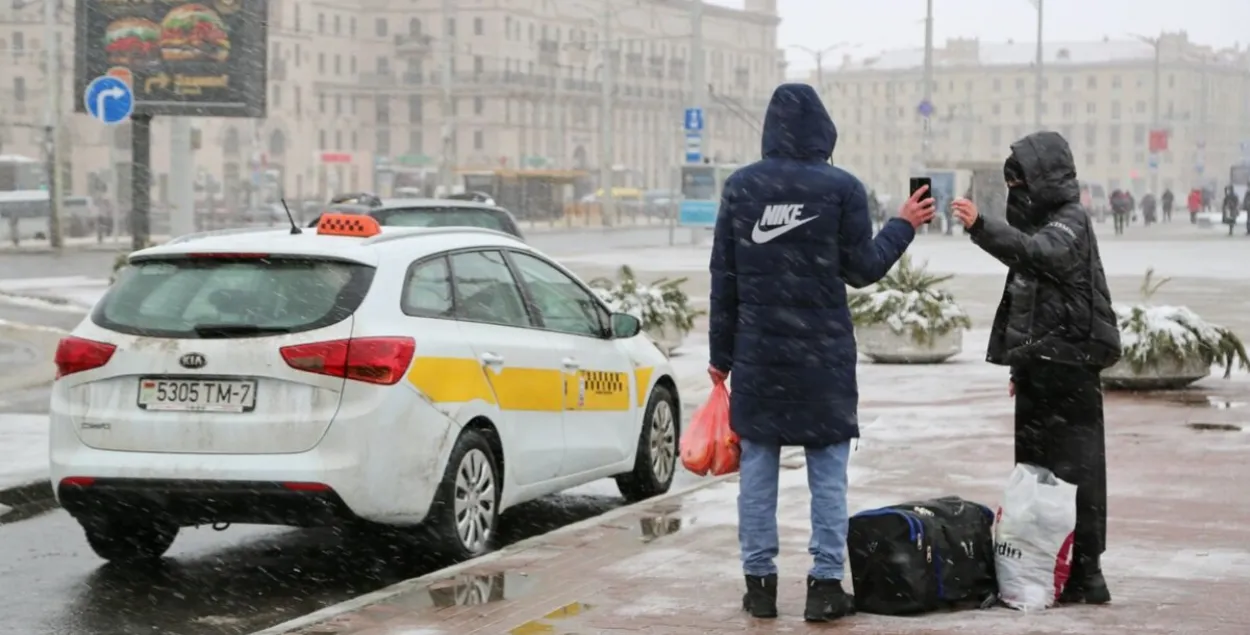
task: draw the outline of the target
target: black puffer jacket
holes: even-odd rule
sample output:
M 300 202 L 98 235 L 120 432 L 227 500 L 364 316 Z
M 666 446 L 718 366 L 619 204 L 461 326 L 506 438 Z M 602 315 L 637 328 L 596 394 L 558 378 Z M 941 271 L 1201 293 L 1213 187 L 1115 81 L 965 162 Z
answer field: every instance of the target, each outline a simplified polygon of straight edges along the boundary
M 1096 240 L 1088 215 L 1079 203 L 1079 189 L 1073 157 L 1067 142 L 1057 133 L 1044 131 L 1030 135 L 1011 145 L 1012 155 L 1023 168 L 1031 202 L 1022 227 L 1015 227 L 1000 219 L 981 215 L 970 230 L 972 241 L 1010 268 L 1005 289 L 993 326 L 986 360 L 999 365 L 1019 366 L 1038 360 L 1105 368 L 1115 364 L 1121 353 L 1119 332 Z

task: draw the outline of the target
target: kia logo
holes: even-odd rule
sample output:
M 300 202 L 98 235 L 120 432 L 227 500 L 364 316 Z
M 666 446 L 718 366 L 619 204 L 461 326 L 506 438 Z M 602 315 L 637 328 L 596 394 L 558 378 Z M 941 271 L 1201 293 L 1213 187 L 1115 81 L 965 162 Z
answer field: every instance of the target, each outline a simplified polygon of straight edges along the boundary
M 206 358 L 203 354 L 197 353 L 189 353 L 180 357 L 179 362 L 184 368 L 193 369 L 203 368 L 207 362 Z

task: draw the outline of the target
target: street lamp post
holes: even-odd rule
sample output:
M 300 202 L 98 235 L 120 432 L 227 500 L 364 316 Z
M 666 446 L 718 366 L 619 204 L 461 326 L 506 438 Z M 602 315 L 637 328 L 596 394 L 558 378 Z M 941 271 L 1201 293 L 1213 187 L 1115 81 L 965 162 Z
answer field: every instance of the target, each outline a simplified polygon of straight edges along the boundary
M 818 91 L 823 99 L 826 90 L 823 61 L 825 56 L 839 49 L 846 48 L 856 48 L 860 45 L 847 42 L 840 42 L 818 50 L 799 45 L 789 45 L 790 48 L 806 53 L 812 57 L 816 66 L 816 73 L 817 77 L 816 81 Z
M 441 17 L 444 41 L 444 57 L 441 72 L 441 106 L 443 123 L 442 128 L 442 149 L 441 178 L 444 197 L 452 195 L 455 184 L 456 156 L 457 152 L 456 117 L 454 112 L 453 81 L 453 71 L 454 57 L 456 53 L 455 34 L 453 27 L 455 12 L 454 0 L 442 0 Z
M 1152 77 L 1153 91 L 1153 99 L 1151 121 L 1151 135 L 1160 128 L 1161 88 L 1161 37 L 1150 37 L 1134 34 L 1129 35 L 1151 46 L 1154 52 Z M 1156 155 L 1154 159 L 1154 165 L 1150 167 L 1151 177 L 1151 193 L 1157 193 L 1159 184 L 1159 159 Z M 1151 155 L 1155 154 L 1151 149 Z
M 1037 11 L 1036 25 L 1037 29 L 1035 91 L 1035 130 L 1041 130 L 1043 126 L 1044 90 L 1045 82 L 1044 63 L 1044 0 L 1031 0 Z
M 605 225 L 610 224 L 615 210 L 613 167 L 614 161 L 614 117 L 613 102 L 615 87 L 615 66 L 619 58 L 618 52 L 613 43 L 613 17 L 611 0 L 603 0 L 602 6 L 601 27 L 603 66 L 601 81 L 600 140 L 600 187 L 603 193 L 600 202 L 601 222 Z

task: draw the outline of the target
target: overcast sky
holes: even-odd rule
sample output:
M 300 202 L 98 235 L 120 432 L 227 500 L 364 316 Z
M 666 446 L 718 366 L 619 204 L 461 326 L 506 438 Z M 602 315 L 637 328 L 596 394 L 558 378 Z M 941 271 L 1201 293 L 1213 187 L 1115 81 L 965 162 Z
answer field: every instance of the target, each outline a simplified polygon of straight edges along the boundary
M 1163 30 L 1187 30 L 1192 41 L 1219 46 L 1250 45 L 1250 0 L 1045 0 L 1045 39 L 1049 41 L 1101 40 L 1105 36 L 1120 40 L 1132 32 L 1151 36 Z M 923 46 L 926 0 L 778 0 L 781 15 L 780 44 L 821 49 L 845 42 L 860 46 L 849 51 L 858 56 L 870 55 L 883 50 Z M 934 0 L 934 42 L 939 46 L 949 37 L 977 37 L 987 41 L 1035 41 L 1036 11 L 1032 0 Z M 787 54 L 792 69 L 815 67 L 810 54 L 790 49 Z M 717 4 L 741 8 L 744 0 L 708 0 Z

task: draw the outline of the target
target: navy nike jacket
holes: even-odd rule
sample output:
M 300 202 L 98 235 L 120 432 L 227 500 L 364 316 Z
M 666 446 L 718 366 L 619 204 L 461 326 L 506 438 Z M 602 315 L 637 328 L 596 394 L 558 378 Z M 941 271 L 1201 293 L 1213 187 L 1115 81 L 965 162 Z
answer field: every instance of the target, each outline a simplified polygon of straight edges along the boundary
M 864 186 L 851 174 L 829 164 L 836 141 L 836 128 L 812 86 L 786 83 L 775 90 L 767 110 L 762 138 L 763 159 L 738 170 L 725 181 L 711 256 L 710 365 L 732 374 L 731 425 L 741 437 L 759 443 L 808 446 L 837 444 L 859 436 L 857 421 L 856 345 L 847 303 L 846 283 L 862 288 L 883 278 L 915 237 L 913 227 L 901 219 L 890 220 L 874 240 Z

